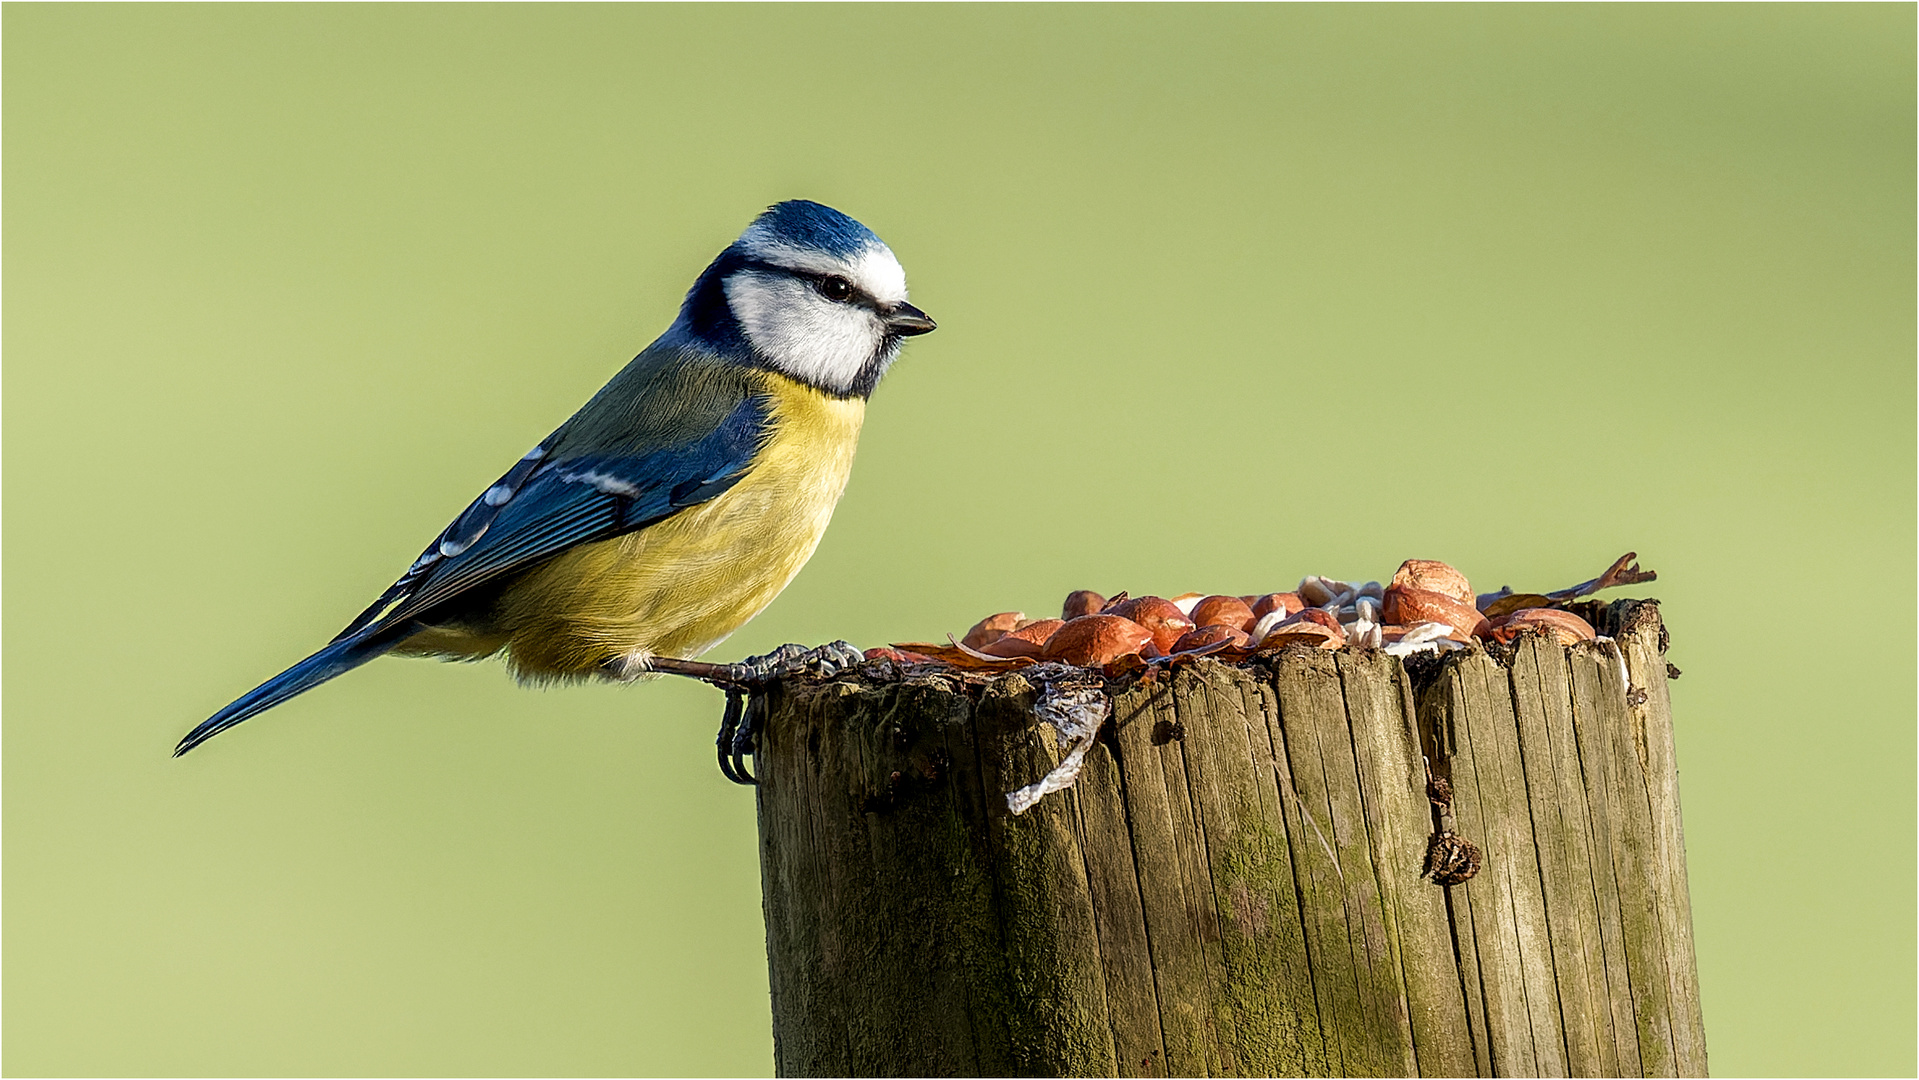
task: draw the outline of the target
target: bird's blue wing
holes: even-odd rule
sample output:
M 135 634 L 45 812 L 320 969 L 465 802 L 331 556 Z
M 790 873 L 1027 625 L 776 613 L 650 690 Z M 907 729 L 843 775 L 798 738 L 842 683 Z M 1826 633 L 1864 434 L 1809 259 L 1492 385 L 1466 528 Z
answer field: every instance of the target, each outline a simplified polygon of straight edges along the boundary
M 478 587 L 582 544 L 616 537 L 718 496 L 742 479 L 768 434 L 768 404 L 762 396 L 748 396 L 706 434 L 652 450 L 617 449 L 602 453 L 570 453 L 564 427 L 527 455 L 457 517 L 396 583 L 324 648 L 236 700 L 190 732 L 174 751 L 182 754 L 224 730 L 386 652 L 410 633 L 414 620 Z
M 631 532 L 723 493 L 742 477 L 767 436 L 768 412 L 765 398 L 748 396 L 714 430 L 697 440 L 644 452 L 566 454 L 561 431 L 531 452 L 461 513 L 393 586 L 335 639 L 340 640 L 403 624 L 473 588 L 577 546 Z

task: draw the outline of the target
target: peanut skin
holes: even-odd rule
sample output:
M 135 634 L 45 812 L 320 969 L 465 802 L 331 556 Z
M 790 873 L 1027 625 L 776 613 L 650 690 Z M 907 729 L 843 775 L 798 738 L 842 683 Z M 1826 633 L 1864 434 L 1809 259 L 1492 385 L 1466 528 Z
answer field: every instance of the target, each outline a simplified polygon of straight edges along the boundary
M 1247 649 L 1250 643 L 1248 637 L 1245 633 L 1228 626 L 1213 625 L 1192 629 L 1179 638 L 1170 652 L 1180 652 L 1212 645 L 1221 641 L 1230 642 L 1230 648 Z
M 1062 621 L 1100 612 L 1107 604 L 1106 598 L 1095 592 L 1088 590 L 1079 590 L 1070 593 L 1064 602 L 1061 617 Z
M 1490 634 L 1490 624 L 1470 601 L 1419 588 L 1394 585 L 1386 588 L 1382 613 L 1387 624 L 1408 625 L 1429 621 L 1442 623 L 1474 636 L 1484 637 Z
M 1435 560 L 1408 559 L 1395 572 L 1390 583 L 1393 587 L 1421 589 L 1441 594 L 1470 606 L 1475 606 L 1475 597 L 1467 578 L 1448 564 Z
M 1045 641 L 1064 624 L 1064 620 L 1038 620 L 1009 632 L 980 650 L 988 655 L 1006 657 L 1039 657 L 1043 654 Z
M 1347 639 L 1346 633 L 1334 615 L 1318 607 L 1308 607 L 1273 628 L 1257 646 L 1262 649 L 1278 648 L 1290 643 L 1302 643 L 1335 650 L 1345 644 Z
M 1213 595 L 1200 600 L 1194 607 L 1191 614 L 1192 621 L 1198 626 L 1225 625 L 1246 633 L 1256 620 L 1251 607 L 1237 596 Z
M 1109 614 L 1094 614 L 1067 621 L 1055 631 L 1047 641 L 1042 655 L 1043 659 L 1084 666 L 1102 666 L 1129 655 L 1137 654 L 1152 644 L 1152 632 L 1132 620 Z
M 1002 612 L 987 617 L 973 626 L 962 639 L 962 644 L 974 649 L 981 649 L 1002 637 L 1016 628 L 1025 619 L 1024 612 Z
M 1257 597 L 1251 605 L 1251 609 L 1256 619 L 1262 617 L 1276 610 L 1283 610 L 1288 617 L 1304 609 L 1306 605 L 1302 597 L 1296 592 L 1285 593 L 1272 593 Z
M 1568 646 L 1593 639 L 1596 635 L 1591 625 L 1582 618 L 1571 612 L 1549 608 L 1528 608 L 1513 612 L 1499 618 L 1491 624 L 1492 637 L 1503 643 L 1510 643 L 1521 633 L 1529 629 L 1550 631 L 1556 636 L 1560 644 Z
M 1181 612 L 1171 601 L 1156 596 L 1146 596 L 1126 600 L 1108 609 L 1105 613 L 1132 620 L 1151 631 L 1155 645 L 1162 653 L 1169 652 L 1181 636 L 1195 627 L 1194 621 Z

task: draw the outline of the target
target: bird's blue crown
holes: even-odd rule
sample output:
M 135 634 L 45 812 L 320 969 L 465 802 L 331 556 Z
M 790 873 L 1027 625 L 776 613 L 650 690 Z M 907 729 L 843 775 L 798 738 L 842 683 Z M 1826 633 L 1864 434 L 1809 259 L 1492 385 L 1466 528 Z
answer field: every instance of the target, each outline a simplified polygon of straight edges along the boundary
M 868 248 L 882 244 L 878 237 L 860 222 L 832 208 L 807 200 L 789 200 L 774 205 L 757 217 L 747 232 L 748 236 L 783 242 L 799 247 L 816 249 L 838 257 L 851 257 Z

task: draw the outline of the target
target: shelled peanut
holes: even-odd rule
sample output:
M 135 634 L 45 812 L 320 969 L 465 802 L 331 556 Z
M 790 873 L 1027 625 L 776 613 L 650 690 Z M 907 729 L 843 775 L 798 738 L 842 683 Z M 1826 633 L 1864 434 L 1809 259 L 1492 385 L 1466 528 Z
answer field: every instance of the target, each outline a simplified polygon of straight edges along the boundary
M 1395 655 L 1463 648 L 1476 639 L 1509 643 L 1525 632 L 1548 633 L 1565 645 L 1595 638 L 1593 627 L 1574 613 L 1552 605 L 1613 585 L 1653 579 L 1639 570 L 1630 553 L 1599 578 L 1554 595 L 1516 594 L 1509 589 L 1476 597 L 1466 576 L 1444 562 L 1416 559 L 1405 561 L 1384 585 L 1308 575 L 1291 591 L 1244 595 L 1186 593 L 1170 598 L 1076 591 L 1067 596 L 1058 619 L 1029 619 L 1021 612 L 1000 612 L 984 618 L 951 646 L 905 644 L 871 653 L 904 660 L 939 660 L 973 667 L 1048 661 L 1096 667 L 1122 662 L 1209 655 L 1231 660 L 1295 645 L 1334 650 L 1346 646 L 1378 648 Z

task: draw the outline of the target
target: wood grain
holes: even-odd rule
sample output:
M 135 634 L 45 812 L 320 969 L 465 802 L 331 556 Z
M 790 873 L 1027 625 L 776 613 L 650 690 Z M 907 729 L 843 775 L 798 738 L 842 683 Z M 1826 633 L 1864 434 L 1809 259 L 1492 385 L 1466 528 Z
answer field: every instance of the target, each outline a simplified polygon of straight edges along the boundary
M 762 864 L 777 1065 L 782 1075 L 1703 1075 L 1706 1070 L 1658 609 L 1639 604 L 1611 613 L 1618 640 L 1567 648 L 1537 636 L 1491 654 L 1476 647 L 1409 667 L 1379 652 L 1295 650 L 1243 667 L 1203 660 L 1110 689 L 1112 713 L 1073 787 L 1013 816 L 1004 795 L 1053 769 L 1067 749 L 1032 710 L 1044 672 L 986 677 L 880 667 L 821 683 L 790 679 L 775 696 L 758 758 Z M 1448 821 L 1483 852 L 1478 876 L 1447 888 L 1419 876 L 1438 817 L 1427 795 L 1428 768 L 1453 790 Z

